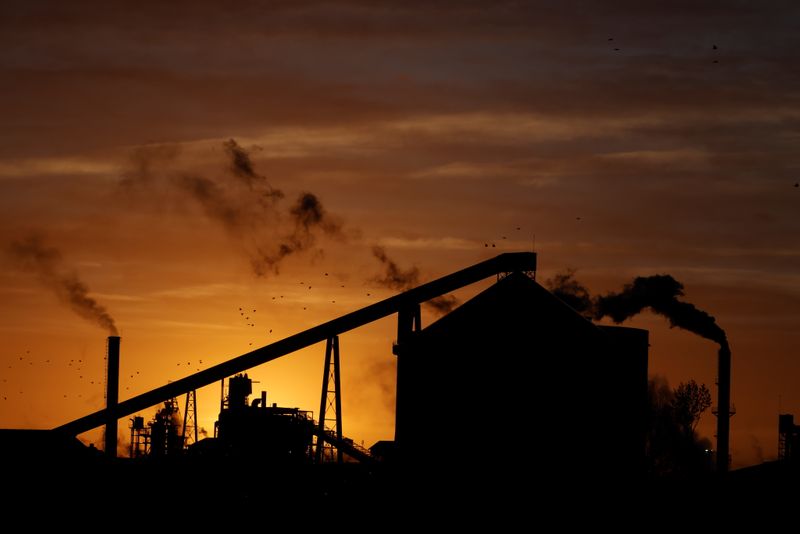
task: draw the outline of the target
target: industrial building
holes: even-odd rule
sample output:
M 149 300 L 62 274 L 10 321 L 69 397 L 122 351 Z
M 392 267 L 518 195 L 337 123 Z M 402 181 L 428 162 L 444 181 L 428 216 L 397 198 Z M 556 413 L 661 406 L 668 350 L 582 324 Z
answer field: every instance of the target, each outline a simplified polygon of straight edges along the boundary
M 610 476 L 634 479 L 641 475 L 644 456 L 647 379 L 648 333 L 640 329 L 596 326 L 535 282 L 536 256 L 533 252 L 501 255 L 129 399 L 117 401 L 120 338 L 109 338 L 107 407 L 45 433 L 74 448 L 74 435 L 106 425 L 106 457 L 92 450 L 80 464 L 97 470 L 116 469 L 125 490 L 134 495 L 148 485 L 147 478 L 168 472 L 188 480 L 204 477 L 229 490 L 229 499 L 249 498 L 270 491 L 260 482 L 231 485 L 232 472 L 249 481 L 268 471 L 275 484 L 326 499 L 343 492 L 374 498 L 397 481 L 428 474 L 442 483 L 460 484 L 466 475 L 503 478 L 510 473 L 538 480 L 603 480 Z M 395 440 L 376 443 L 372 455 L 342 435 L 338 335 L 396 313 L 398 330 L 392 350 L 398 362 Z M 318 413 L 268 404 L 265 391 L 251 401 L 252 383 L 245 373 L 249 369 L 325 340 L 326 344 L 320 407 Z M 187 440 L 187 422 L 196 389 L 218 382 L 223 384 L 219 418 L 212 438 Z M 497 279 L 493 285 L 442 318 L 423 329 L 420 304 L 491 276 Z M 130 460 L 117 457 L 117 421 L 130 416 Z M 163 403 L 152 422 L 145 423 L 139 411 Z M 185 413 L 181 416 L 176 398 L 186 395 Z M 244 469 L 257 469 L 246 476 Z
M 467 466 L 484 470 L 528 469 L 540 476 L 591 476 L 611 473 L 634 474 L 641 466 L 644 455 L 644 421 L 647 398 L 647 369 L 648 333 L 644 330 L 614 327 L 598 327 L 559 300 L 523 272 L 509 274 L 437 322 L 409 336 L 394 348 L 399 357 L 396 441 L 399 455 L 414 464 L 446 466 L 455 471 Z

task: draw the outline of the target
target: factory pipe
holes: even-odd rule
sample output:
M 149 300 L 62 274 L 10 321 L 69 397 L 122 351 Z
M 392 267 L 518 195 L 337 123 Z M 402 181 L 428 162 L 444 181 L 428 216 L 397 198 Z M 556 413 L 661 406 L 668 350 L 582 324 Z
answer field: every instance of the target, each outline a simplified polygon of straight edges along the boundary
M 119 379 L 119 360 L 120 336 L 109 336 L 107 343 L 107 359 L 105 429 L 105 442 L 104 451 L 107 457 L 116 458 L 117 448 L 118 415 L 116 415 L 118 403 Z
M 119 419 L 169 399 L 265 363 L 388 316 L 402 310 L 498 274 L 523 271 L 536 271 L 536 253 L 530 252 L 515 253 L 505 253 L 340 317 L 289 337 L 170 383 L 117 404 L 115 414 L 107 415 L 106 409 L 98 411 L 60 426 L 53 429 L 72 435 L 76 435 L 100 426 L 112 417 Z
M 731 379 L 731 354 L 729 346 L 726 341 L 720 345 L 718 356 L 718 395 L 717 418 L 717 456 L 716 460 L 718 472 L 723 473 L 728 471 L 729 463 L 729 447 L 730 419 L 732 415 L 730 405 Z

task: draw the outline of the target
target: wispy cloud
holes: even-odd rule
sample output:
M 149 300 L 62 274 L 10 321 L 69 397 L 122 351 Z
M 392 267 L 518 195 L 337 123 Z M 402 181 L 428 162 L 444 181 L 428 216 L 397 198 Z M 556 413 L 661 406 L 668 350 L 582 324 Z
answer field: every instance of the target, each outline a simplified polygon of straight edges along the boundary
M 216 283 L 212 284 L 207 284 L 178 287 L 159 291 L 151 293 L 150 296 L 154 298 L 204 299 L 217 296 L 242 294 L 246 291 L 246 287 L 242 285 L 223 283 Z
M 477 242 L 461 238 L 453 237 L 426 237 L 414 238 L 392 237 L 382 237 L 377 242 L 382 246 L 401 249 L 442 250 L 474 250 L 478 246 Z
M 15 178 L 37 176 L 66 175 L 104 175 L 113 176 L 119 171 L 119 166 L 115 163 L 103 160 L 86 158 L 44 158 L 18 159 L 19 160 L 10 159 L 0 160 L 0 178 Z

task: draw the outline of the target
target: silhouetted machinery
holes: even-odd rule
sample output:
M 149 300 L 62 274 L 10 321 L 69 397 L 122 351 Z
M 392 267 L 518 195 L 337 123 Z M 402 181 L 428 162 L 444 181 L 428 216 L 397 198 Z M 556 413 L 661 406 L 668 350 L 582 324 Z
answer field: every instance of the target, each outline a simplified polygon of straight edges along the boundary
M 152 420 L 145 425 L 143 416 L 136 416 L 131 419 L 130 457 L 135 458 L 145 456 L 157 457 L 177 455 L 183 451 L 184 443 L 181 434 L 182 420 L 176 399 L 168 399 L 156 413 Z
M 261 396 L 248 403 L 248 398 L 252 391 L 252 380 L 245 374 L 238 374 L 228 379 L 228 396 L 224 401 L 215 430 L 216 442 L 214 446 L 215 451 L 226 456 L 235 456 L 283 464 L 306 463 L 311 462 L 314 430 L 314 422 L 311 413 L 297 408 L 289 408 L 267 405 L 265 391 L 261 391 Z M 201 440 L 202 447 L 208 448 L 207 440 Z

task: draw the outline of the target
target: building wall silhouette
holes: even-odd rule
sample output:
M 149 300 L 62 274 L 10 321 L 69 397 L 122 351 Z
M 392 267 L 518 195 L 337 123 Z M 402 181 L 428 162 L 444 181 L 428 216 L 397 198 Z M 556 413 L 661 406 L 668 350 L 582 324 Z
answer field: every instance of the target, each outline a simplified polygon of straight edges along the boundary
M 647 393 L 647 330 L 596 326 L 523 273 L 509 275 L 446 316 L 414 335 L 398 349 L 397 447 L 401 460 L 409 464 L 454 473 L 507 474 L 514 473 L 539 477 L 564 479 L 616 474 L 633 477 L 640 472 L 644 455 L 644 422 Z

